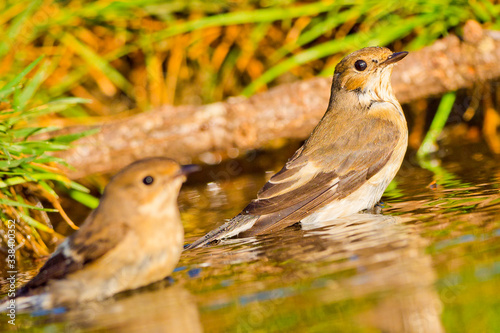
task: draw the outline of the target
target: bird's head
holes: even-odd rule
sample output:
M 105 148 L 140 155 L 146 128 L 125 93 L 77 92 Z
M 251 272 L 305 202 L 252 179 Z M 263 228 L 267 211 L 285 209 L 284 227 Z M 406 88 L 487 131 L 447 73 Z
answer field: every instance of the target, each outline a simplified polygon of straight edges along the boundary
M 384 100 L 386 101 L 394 98 L 392 92 L 390 81 L 393 65 L 405 57 L 409 52 L 400 52 L 394 53 L 387 48 L 383 47 L 366 47 L 350 54 L 341 60 L 336 66 L 334 76 L 334 88 L 341 89 L 362 94 L 369 94 L 372 99 Z
M 126 211 L 129 207 L 132 211 L 137 209 L 149 211 L 153 214 L 156 212 L 160 214 L 162 210 L 175 203 L 181 186 L 186 179 L 186 175 L 198 170 L 198 166 L 192 165 L 182 166 L 170 159 L 162 157 L 154 157 L 137 161 L 124 168 L 113 177 L 105 189 L 101 203 L 105 200 L 107 204 L 113 204 L 122 206 Z

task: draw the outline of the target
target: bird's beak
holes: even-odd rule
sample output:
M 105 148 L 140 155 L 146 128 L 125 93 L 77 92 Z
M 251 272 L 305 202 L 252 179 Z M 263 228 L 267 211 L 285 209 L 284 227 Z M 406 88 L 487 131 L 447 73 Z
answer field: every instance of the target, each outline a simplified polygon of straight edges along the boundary
M 409 52 L 404 51 L 402 52 L 397 52 L 390 55 L 386 60 L 381 63 L 381 65 L 387 65 L 395 63 L 403 59 L 408 53 Z
M 190 165 L 183 165 L 179 171 L 179 175 L 185 175 L 193 173 L 201 170 L 201 167 L 197 165 L 192 164 Z

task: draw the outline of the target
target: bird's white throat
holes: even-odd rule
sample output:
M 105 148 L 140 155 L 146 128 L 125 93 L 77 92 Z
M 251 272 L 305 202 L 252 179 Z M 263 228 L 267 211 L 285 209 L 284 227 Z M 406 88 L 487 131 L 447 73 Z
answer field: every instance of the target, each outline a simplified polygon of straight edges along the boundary
M 362 105 L 367 107 L 376 102 L 388 102 L 392 103 L 397 102 L 393 92 L 390 79 L 392 70 L 389 68 L 383 68 L 377 70 L 380 71 L 379 75 L 371 75 L 368 79 L 364 88 L 358 94 L 359 101 Z

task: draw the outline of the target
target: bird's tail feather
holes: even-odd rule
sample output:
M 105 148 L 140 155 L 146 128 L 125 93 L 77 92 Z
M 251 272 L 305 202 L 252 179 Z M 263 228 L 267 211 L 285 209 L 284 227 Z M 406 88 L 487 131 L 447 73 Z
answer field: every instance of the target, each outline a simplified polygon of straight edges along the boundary
M 238 235 L 239 233 L 251 228 L 259 216 L 247 215 L 240 215 L 242 214 L 236 216 L 232 219 L 221 226 L 211 231 L 188 246 L 186 250 L 208 245 L 214 241 Z
M 49 295 L 45 294 L 41 294 L 39 295 L 26 296 L 15 298 L 5 298 L 1 300 L 0 307 L 0 313 L 10 312 L 12 308 L 16 312 L 24 312 L 42 309 L 47 308 L 48 303 L 50 302 Z

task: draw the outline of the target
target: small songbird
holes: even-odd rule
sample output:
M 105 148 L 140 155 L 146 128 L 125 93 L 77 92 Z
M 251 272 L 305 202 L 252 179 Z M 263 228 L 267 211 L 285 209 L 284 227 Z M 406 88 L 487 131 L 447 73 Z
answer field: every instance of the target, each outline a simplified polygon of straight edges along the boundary
M 351 215 L 370 208 L 378 203 L 383 193 L 401 166 L 407 147 L 408 134 L 406 121 L 401 107 L 393 93 L 390 81 L 393 65 L 409 54 L 405 52 L 394 53 L 384 47 L 367 47 L 352 53 L 339 62 L 335 69 L 328 108 L 325 114 L 308 139 L 295 153 L 281 170 L 269 179 L 257 195 L 257 199 L 250 202 L 241 213 L 220 227 L 210 232 L 189 246 L 191 248 L 212 243 L 217 240 L 237 235 L 245 237 L 268 233 L 284 228 L 298 222 L 310 224 L 325 218 L 329 219 Z
M 128 166 L 114 176 L 106 187 L 97 208 L 92 211 L 78 231 L 61 243 L 36 276 L 16 293 L 15 303 L 18 310 L 41 309 L 73 305 L 78 302 L 103 299 L 125 290 L 134 289 L 162 279 L 170 275 L 178 262 L 183 247 L 184 233 L 177 204 L 177 199 L 181 185 L 186 179 L 186 174 L 196 170 L 196 166 L 181 166 L 169 158 L 157 157 L 138 161 Z

